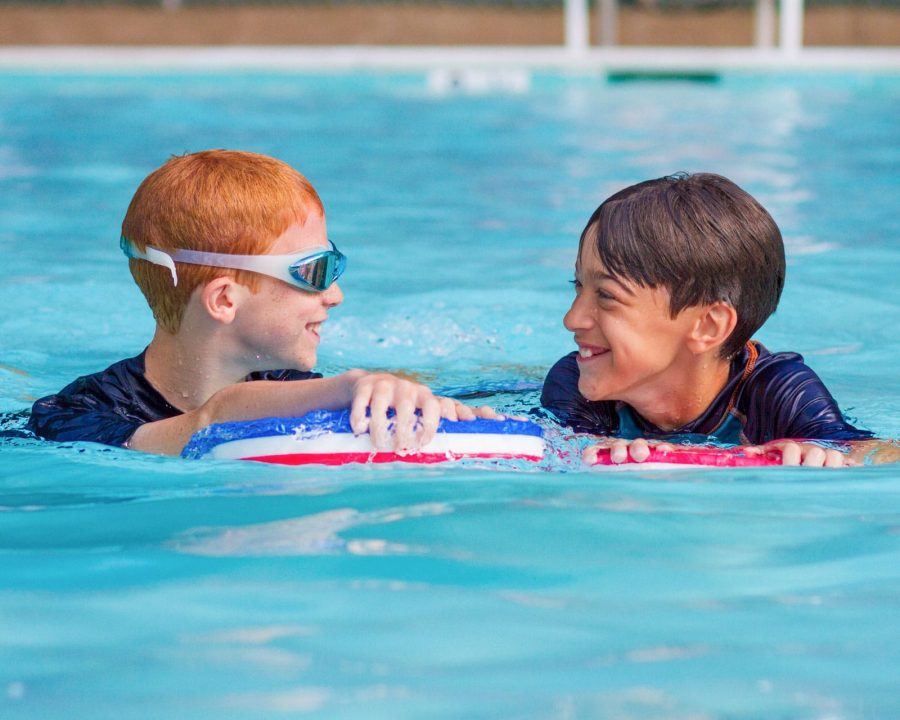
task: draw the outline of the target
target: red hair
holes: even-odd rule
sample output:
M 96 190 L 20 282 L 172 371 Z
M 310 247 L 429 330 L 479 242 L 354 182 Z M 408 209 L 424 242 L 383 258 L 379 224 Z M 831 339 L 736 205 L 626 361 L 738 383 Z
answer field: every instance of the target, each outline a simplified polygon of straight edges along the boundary
M 235 254 L 266 254 L 279 236 L 295 223 L 303 224 L 311 212 L 325 214 L 321 199 L 307 179 L 287 164 L 265 155 L 230 150 L 210 150 L 181 156 L 174 156 L 142 182 L 131 201 L 122 224 L 122 234 L 142 251 L 149 245 L 164 251 L 182 249 Z M 251 272 L 177 263 L 178 285 L 174 288 L 170 272 L 166 268 L 132 258 L 129 262 L 131 273 L 144 295 L 158 324 L 171 333 L 177 332 L 189 299 L 197 287 L 223 275 L 232 277 L 255 292 L 260 282 L 259 276 Z

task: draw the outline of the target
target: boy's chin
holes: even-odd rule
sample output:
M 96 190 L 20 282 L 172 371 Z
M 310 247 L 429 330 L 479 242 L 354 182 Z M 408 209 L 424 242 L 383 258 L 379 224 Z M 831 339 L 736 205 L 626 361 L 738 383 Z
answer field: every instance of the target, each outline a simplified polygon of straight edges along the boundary
M 610 399 L 605 397 L 604 393 L 597 388 L 591 383 L 583 383 L 579 381 L 578 386 L 578 390 L 583 397 L 589 401 L 600 401 Z
M 273 354 L 264 359 L 256 358 L 254 363 L 254 370 L 259 371 L 286 370 L 291 370 L 305 372 L 311 371 L 314 367 L 317 359 L 314 354 L 311 358 L 307 355 L 297 356 L 292 356 L 287 354 L 278 356 Z
M 285 369 L 290 369 L 305 372 L 311 371 L 315 366 L 317 358 L 314 355 L 312 358 L 308 357 L 297 358 L 289 365 L 285 366 Z

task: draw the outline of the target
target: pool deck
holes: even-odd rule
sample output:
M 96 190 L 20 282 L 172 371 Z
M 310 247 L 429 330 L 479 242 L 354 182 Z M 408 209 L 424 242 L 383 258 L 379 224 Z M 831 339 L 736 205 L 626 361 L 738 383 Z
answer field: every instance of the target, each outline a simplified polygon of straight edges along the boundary
M 635 47 L 595 48 L 577 53 L 558 46 L 404 47 L 388 46 L 278 46 L 180 47 L 80 46 L 36 46 L 0 47 L 0 69 L 11 70 L 69 72 L 97 71 L 112 72 L 150 72 L 180 70 L 246 70 L 309 71 L 470 69 L 500 71 L 522 70 L 535 71 L 695 73 L 727 71 L 868 71 L 894 73 L 900 72 L 900 48 L 808 48 L 791 54 L 778 49 L 734 48 Z

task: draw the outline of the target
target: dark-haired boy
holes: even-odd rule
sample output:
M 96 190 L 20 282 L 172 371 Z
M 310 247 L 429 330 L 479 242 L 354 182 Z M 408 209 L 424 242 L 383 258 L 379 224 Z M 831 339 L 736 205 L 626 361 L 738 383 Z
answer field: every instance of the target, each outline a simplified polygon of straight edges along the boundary
M 616 437 L 589 448 L 584 457 L 591 462 L 601 447 L 610 447 L 613 462 L 644 461 L 650 453 L 646 438 L 753 446 L 751 453 L 779 449 L 784 465 L 840 466 L 855 462 L 835 445 L 861 454 L 873 448 L 872 434 L 848 424 L 826 387 L 797 353 L 772 353 L 750 338 L 777 307 L 786 276 L 782 234 L 770 215 L 755 199 L 726 178 L 712 174 L 683 174 L 642 182 L 612 195 L 594 212 L 581 236 L 575 271 L 576 296 L 563 322 L 574 334 L 578 350 L 560 359 L 546 376 L 541 403 L 577 431 Z M 837 441 L 826 447 L 808 441 Z

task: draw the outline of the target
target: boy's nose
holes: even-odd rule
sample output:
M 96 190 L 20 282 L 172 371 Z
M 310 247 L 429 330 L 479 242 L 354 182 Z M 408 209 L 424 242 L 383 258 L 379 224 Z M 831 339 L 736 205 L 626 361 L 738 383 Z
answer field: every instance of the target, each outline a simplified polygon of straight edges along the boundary
M 333 282 L 329 287 L 320 294 L 323 304 L 330 308 L 338 305 L 344 300 L 344 295 L 337 282 Z
M 591 319 L 590 314 L 584 306 L 581 296 L 576 296 L 573 301 L 571 306 L 564 316 L 563 323 L 566 329 L 573 332 L 584 329 L 590 325 Z

